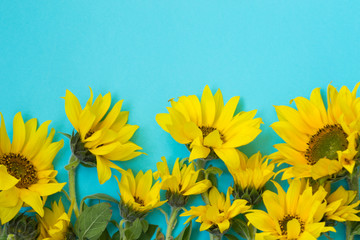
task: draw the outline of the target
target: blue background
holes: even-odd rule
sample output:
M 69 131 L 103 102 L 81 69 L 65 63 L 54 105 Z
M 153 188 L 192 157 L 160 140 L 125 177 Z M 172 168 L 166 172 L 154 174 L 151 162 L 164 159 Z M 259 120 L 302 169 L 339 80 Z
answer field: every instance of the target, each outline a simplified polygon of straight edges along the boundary
M 40 123 L 50 119 L 57 132 L 72 132 L 72 127 L 65 114 L 63 97 L 66 89 L 71 90 L 84 105 L 89 95 L 88 85 L 93 88 L 95 95 L 112 92 L 113 102 L 124 99 L 123 109 L 130 111 L 129 123 L 141 126 L 132 140 L 143 148 L 147 154 L 122 164 L 123 168 L 131 168 L 136 171 L 149 169 L 156 170 L 156 163 L 165 155 L 171 163 L 178 157 L 187 157 L 188 153 L 185 147 L 176 142 L 156 124 L 155 115 L 166 110 L 170 98 L 193 94 L 200 96 L 205 85 L 209 85 L 214 92 L 220 87 L 226 101 L 237 94 L 241 96 L 239 110 L 259 109 L 257 116 L 263 119 L 262 132 L 253 143 L 240 149 L 249 155 L 260 150 L 263 154 L 272 154 L 274 144 L 282 141 L 268 125 L 277 120 L 273 105 L 288 105 L 290 99 L 299 96 L 309 97 L 311 90 L 317 87 L 325 89 L 330 82 L 337 87 L 345 85 L 352 89 L 360 79 L 360 54 L 359 41 L 360 2 L 354 1 L 131 1 L 0 1 L 0 110 L 4 115 L 10 134 L 13 116 L 20 110 L 26 120 L 34 117 L 38 118 Z M 118 198 L 118 186 L 113 178 L 104 185 L 99 185 L 95 169 L 81 168 L 78 173 L 79 193 L 81 197 L 102 191 Z M 65 146 L 59 153 L 54 163 L 59 171 L 58 178 L 60 182 L 67 181 L 67 172 L 63 169 L 71 153 L 66 139 Z M 157 210 L 148 219 L 165 227 L 165 220 Z M 345 240 L 344 229 L 340 225 L 337 233 L 330 236 Z M 233 181 L 227 173 L 220 177 L 226 187 Z M 207 239 L 209 234 L 194 232 L 193 239 Z M 221 161 L 215 161 L 218 166 L 226 170 Z M 118 212 L 113 215 L 119 221 Z M 64 138 L 58 133 L 57 139 Z M 179 233 L 180 227 L 174 232 Z

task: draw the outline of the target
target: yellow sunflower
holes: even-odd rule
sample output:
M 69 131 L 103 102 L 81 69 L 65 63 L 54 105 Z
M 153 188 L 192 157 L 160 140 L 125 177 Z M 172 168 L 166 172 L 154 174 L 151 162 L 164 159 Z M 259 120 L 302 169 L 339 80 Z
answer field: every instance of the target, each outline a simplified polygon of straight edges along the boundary
M 50 121 L 45 122 L 37 128 L 37 119 L 32 119 L 24 123 L 20 112 L 15 115 L 13 122 L 13 138 L 11 143 L 7 133 L 4 120 L 1 112 L 0 141 L 0 214 L 1 224 L 8 222 L 16 215 L 23 206 L 31 206 L 40 216 L 44 216 L 43 204 L 43 200 L 48 196 L 60 191 L 66 183 L 57 183 L 55 177 L 57 173 L 54 169 L 52 162 L 57 153 L 63 147 L 63 140 L 56 142 L 52 142 L 55 132 L 52 128 L 48 137 L 48 127 Z
M 228 167 L 229 172 L 233 176 L 235 185 L 233 194 L 236 198 L 240 198 L 245 199 L 249 201 L 252 206 L 257 203 L 261 200 L 261 196 L 265 183 L 269 181 L 273 177 L 274 173 L 274 164 L 269 163 L 267 158 L 262 156 L 260 152 L 253 155 L 249 158 L 243 153 L 237 150 L 239 157 L 239 163 L 236 168 Z
M 262 131 L 259 128 L 262 122 L 261 118 L 254 119 L 257 110 L 246 112 L 240 112 L 234 116 L 235 111 L 239 100 L 238 96 L 231 98 L 225 106 L 224 105 L 222 93 L 219 89 L 214 96 L 209 87 L 206 85 L 202 95 L 201 101 L 194 95 L 180 97 L 178 101 L 171 100 L 171 107 L 167 108 L 170 113 L 161 113 L 156 115 L 156 120 L 161 127 L 167 132 L 178 142 L 182 144 L 186 144 L 191 152 L 189 161 L 200 158 L 205 158 L 210 159 L 220 157 L 227 165 L 236 164 L 238 156 L 235 148 L 248 144 Z
M 231 188 L 228 189 L 226 197 L 223 193 L 219 193 L 216 187 L 212 187 L 209 194 L 209 198 L 210 204 L 203 206 L 193 207 L 188 211 L 186 211 L 179 216 L 191 216 L 185 223 L 185 224 L 190 221 L 194 218 L 198 217 L 196 221 L 197 222 L 201 223 L 200 231 L 207 230 L 213 234 L 220 235 L 230 228 L 230 220 L 240 214 L 244 213 L 250 209 L 250 206 L 248 205 L 246 200 L 238 199 L 234 200 L 232 204 L 230 198 L 232 190 Z
M 287 143 L 277 144 L 274 147 L 279 151 L 269 156 L 276 161 L 274 162 L 287 163 L 293 166 L 284 170 L 283 179 L 294 177 L 311 177 L 316 179 L 338 173 L 344 167 L 348 172 L 352 173 L 358 153 L 357 145 L 358 137 L 359 119 L 360 99 L 356 98 L 356 94 L 359 82 L 351 93 L 347 87 L 342 87 L 339 93 L 331 84 L 328 88 L 328 107 L 326 110 L 319 88 L 313 90 L 309 100 L 302 97 L 298 97 L 294 99 L 297 107 L 297 110 L 287 106 L 275 106 L 279 121 L 272 124 L 271 126 L 275 131 Z
M 263 232 L 256 234 L 256 239 L 286 239 L 290 240 L 294 239 L 303 240 L 315 240 L 323 233 L 336 230 L 332 227 L 327 227 L 322 220 L 326 212 L 326 203 L 325 198 L 327 193 L 325 189 L 321 186 L 314 194 L 312 189 L 307 182 L 298 179 L 292 181 L 286 193 L 285 192 L 278 183 L 274 182 L 278 192 L 277 194 L 268 190 L 264 192 L 263 199 L 267 212 L 260 210 L 251 210 L 251 213 L 245 215 L 250 223 L 256 228 Z
M 91 95 L 86 105 L 83 109 L 75 95 L 68 90 L 66 91 L 65 102 L 65 109 L 67 117 L 77 131 L 76 135 L 72 136 L 71 143 L 72 150 L 74 154 L 80 161 L 84 165 L 92 167 L 97 166 L 98 176 L 101 185 L 111 177 L 111 168 L 120 169 L 117 165 L 110 161 L 127 161 L 143 153 L 136 151 L 143 149 L 129 140 L 138 128 L 139 126 L 127 124 L 128 116 L 129 112 L 121 110 L 123 100 L 117 102 L 108 113 L 111 103 L 111 94 L 109 93 L 104 96 L 99 95 L 93 103 L 93 93 L 90 88 Z
M 206 179 L 199 181 L 197 181 L 200 170 L 196 171 L 193 162 L 188 165 L 184 164 L 180 167 L 179 159 L 177 159 L 175 163 L 171 175 L 170 173 L 167 162 L 165 157 L 162 157 L 163 162 L 158 162 L 157 167 L 158 171 L 154 173 L 155 180 L 161 177 L 162 181 L 162 189 L 167 191 L 166 194 L 168 202 L 171 206 L 179 206 L 181 207 L 185 205 L 187 201 L 187 197 L 190 195 L 195 195 L 200 194 L 208 190 L 212 185 L 210 181 Z
M 61 240 L 66 239 L 66 235 L 70 224 L 72 210 L 71 206 L 67 214 L 60 198 L 58 205 L 55 201 L 51 204 L 52 210 L 48 208 L 44 208 L 45 213 L 43 217 L 37 217 L 39 221 L 40 229 L 40 235 L 38 240 Z
M 341 185 L 336 191 L 329 195 L 326 199 L 327 203 L 328 203 L 327 207 L 327 211 L 325 215 L 326 219 L 330 220 L 334 220 L 339 222 L 352 221 L 360 221 L 360 217 L 355 214 L 360 212 L 357 208 L 360 204 L 360 200 L 353 203 L 353 201 L 357 195 L 357 191 L 349 191 L 345 190 Z
M 162 205 L 167 201 L 160 201 L 160 196 L 161 184 L 158 180 L 153 186 L 153 174 L 151 170 L 149 170 L 144 174 L 141 170 L 135 178 L 130 168 L 127 171 L 121 170 L 122 176 L 120 182 L 116 175 L 115 177 L 118 183 L 120 194 L 121 201 L 120 202 L 120 213 L 123 218 L 128 220 L 133 221 L 137 218 L 143 218 L 149 211 Z

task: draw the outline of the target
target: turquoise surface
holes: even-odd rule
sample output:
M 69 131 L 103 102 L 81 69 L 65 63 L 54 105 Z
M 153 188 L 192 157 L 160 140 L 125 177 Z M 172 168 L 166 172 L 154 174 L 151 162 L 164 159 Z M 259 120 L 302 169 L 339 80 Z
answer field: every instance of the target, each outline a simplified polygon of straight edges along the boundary
M 9 130 L 15 113 L 22 111 L 25 120 L 37 117 L 40 123 L 50 119 L 57 132 L 72 132 L 72 127 L 65 114 L 63 97 L 66 89 L 71 90 L 84 105 L 89 95 L 88 85 L 93 89 L 95 95 L 112 92 L 113 102 L 124 99 L 123 109 L 130 111 L 129 123 L 141 126 L 132 139 L 148 154 L 120 164 L 124 168 L 131 168 L 136 172 L 149 169 L 156 170 L 156 164 L 163 155 L 170 161 L 189 156 L 187 149 L 175 141 L 156 124 L 155 115 L 166 110 L 170 98 L 193 94 L 200 96 L 205 85 L 209 85 L 213 92 L 220 88 L 226 101 L 233 96 L 242 96 L 238 110 L 258 109 L 257 117 L 263 118 L 262 132 L 252 144 L 239 148 L 248 155 L 260 151 L 265 155 L 274 152 L 273 145 L 282 141 L 268 125 L 277 120 L 273 105 L 288 105 L 291 99 L 298 96 L 309 97 L 311 90 L 320 86 L 324 91 L 330 82 L 337 87 L 345 85 L 352 89 L 360 79 L 360 50 L 359 46 L 360 32 L 360 3 L 356 1 L 329 1 L 114 1 L 0 1 L 0 110 L 3 114 Z M 79 197 L 102 192 L 118 198 L 118 188 L 114 178 L 100 186 L 95 169 L 80 168 L 78 174 Z M 54 164 L 59 173 L 57 179 L 61 182 L 67 181 L 67 174 L 64 168 L 71 153 L 66 138 L 65 145 L 56 158 Z M 165 228 L 165 219 L 156 211 L 147 218 Z M 330 235 L 337 239 L 345 239 L 343 226 L 339 224 L 337 233 Z M 223 174 L 220 180 L 225 189 L 232 181 L 229 174 Z M 193 239 L 208 239 L 208 234 L 194 231 Z M 214 162 L 226 172 L 225 166 L 219 161 Z M 183 219 L 174 233 L 179 233 Z M 118 214 L 114 212 L 114 217 L 119 220 Z M 58 133 L 56 139 L 64 138 Z

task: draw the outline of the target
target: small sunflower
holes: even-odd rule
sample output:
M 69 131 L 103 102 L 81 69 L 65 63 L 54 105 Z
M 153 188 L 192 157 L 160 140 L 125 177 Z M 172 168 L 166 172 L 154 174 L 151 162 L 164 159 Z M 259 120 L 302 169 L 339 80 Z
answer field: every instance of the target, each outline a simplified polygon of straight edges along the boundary
M 278 183 L 274 182 L 278 192 L 277 194 L 268 190 L 264 192 L 263 199 L 267 212 L 260 210 L 251 210 L 251 213 L 245 215 L 250 223 L 256 228 L 263 232 L 256 234 L 256 239 L 286 239 L 290 240 L 294 239 L 303 240 L 315 240 L 323 233 L 336 230 L 332 227 L 327 227 L 322 220 L 326 212 L 326 203 L 325 198 L 327 193 L 325 189 L 321 186 L 314 194 L 312 189 L 307 182 L 297 179 L 292 181 L 286 193 L 285 192 Z
M 231 204 L 230 196 L 232 191 L 229 187 L 226 196 L 218 191 L 216 187 L 212 187 L 209 194 L 209 198 L 210 204 L 203 206 L 193 207 L 188 211 L 186 211 L 179 216 L 191 216 L 185 223 L 189 222 L 194 218 L 198 217 L 196 221 L 197 222 L 201 223 L 200 230 L 201 231 L 207 230 L 211 233 L 217 235 L 221 235 L 230 228 L 230 223 L 231 219 L 242 213 L 244 213 L 250 209 L 247 201 L 242 199 L 235 199 Z
M 175 163 L 171 175 L 170 173 L 167 162 L 165 157 L 162 157 L 163 162 L 158 162 L 157 167 L 158 171 L 154 173 L 155 179 L 162 178 L 162 189 L 167 191 L 166 194 L 168 202 L 171 206 L 181 207 L 185 205 L 187 201 L 188 195 L 195 195 L 200 194 L 208 190 L 212 185 L 210 181 L 206 179 L 199 181 L 197 181 L 200 170 L 196 171 L 195 170 L 193 162 L 188 165 L 184 164 L 180 167 L 179 159 L 177 159 Z
M 273 177 L 274 173 L 274 164 L 269 163 L 267 158 L 262 156 L 260 152 L 253 155 L 249 158 L 243 153 L 237 150 L 239 157 L 239 164 L 237 168 L 228 167 L 229 172 L 233 176 L 234 180 L 234 190 L 233 194 L 235 198 L 239 198 L 248 200 L 251 205 L 258 203 L 261 199 L 261 195 L 263 191 L 264 185 Z
M 52 210 L 48 208 L 44 208 L 45 213 L 43 217 L 38 217 L 40 225 L 40 235 L 38 240 L 61 240 L 66 239 L 66 235 L 67 235 L 70 223 L 72 210 L 71 206 L 67 214 L 60 198 L 58 205 L 55 201 L 51 204 Z
M 57 173 L 54 169 L 52 162 L 54 158 L 63 145 L 63 140 L 56 142 L 52 142 L 55 132 L 52 128 L 48 137 L 48 127 L 50 121 L 45 122 L 37 128 L 37 119 L 31 119 L 25 123 L 24 122 L 20 112 L 15 115 L 13 122 L 13 139 L 11 143 L 7 133 L 4 120 L 1 112 L 0 141 L 0 214 L 1 224 L 8 222 L 16 215 L 23 206 L 31 206 L 40 216 L 44 216 L 43 202 L 48 196 L 60 191 L 66 183 L 57 183 L 55 177 Z
M 360 217 L 356 214 L 360 212 L 357 208 L 360 205 L 360 201 L 353 202 L 358 192 L 354 191 L 349 191 L 345 190 L 341 185 L 338 189 L 327 197 L 326 200 L 328 204 L 326 208 L 326 212 L 325 216 L 327 220 L 334 220 L 339 222 L 352 221 L 360 221 Z
M 326 110 L 319 88 L 313 90 L 309 100 L 302 97 L 298 97 L 294 99 L 297 107 L 297 110 L 287 106 L 275 106 L 279 121 L 272 124 L 271 126 L 280 137 L 284 139 L 286 143 L 278 144 L 274 146 L 278 151 L 270 156 L 275 162 L 292 164 L 292 166 L 284 170 L 283 179 L 294 177 L 311 177 L 317 179 L 339 173 L 344 167 L 348 172 L 352 173 L 357 158 L 358 148 L 358 129 L 360 117 L 358 109 L 360 108 L 360 100 L 356 96 L 357 89 L 360 83 L 358 83 L 352 92 L 345 86 L 338 92 L 333 86 L 329 85 L 328 90 L 328 107 Z
M 235 111 L 239 100 L 239 96 L 231 98 L 225 106 L 224 105 L 222 93 L 219 89 L 214 96 L 209 87 L 205 86 L 202 96 L 201 101 L 194 95 L 180 97 L 178 101 L 171 100 L 172 106 L 167 108 L 170 113 L 161 113 L 156 115 L 156 120 L 161 127 L 167 132 L 178 142 L 187 146 L 191 152 L 189 161 L 200 158 L 204 158 L 208 159 L 219 158 L 223 160 L 227 165 L 236 164 L 238 155 L 235 148 L 245 145 L 254 140 L 261 131 L 259 128 L 262 122 L 261 118 L 254 119 L 257 110 L 246 112 L 240 112 L 234 116 Z
M 167 201 L 160 201 L 160 196 L 161 184 L 158 180 L 153 186 L 153 174 L 151 170 L 149 170 L 144 174 L 141 170 L 135 178 L 130 168 L 127 171 L 121 170 L 122 176 L 120 182 L 116 175 L 115 177 L 119 186 L 121 202 L 120 200 L 120 213 L 123 218 L 133 222 L 137 218 L 143 218 L 149 211 L 162 205 Z
M 111 167 L 119 170 L 119 166 L 110 161 L 126 161 L 138 156 L 143 153 L 136 151 L 142 148 L 130 141 L 129 141 L 139 126 L 127 124 L 128 116 L 129 112 L 121 110 L 123 100 L 117 102 L 108 113 L 111 103 L 111 94 L 109 93 L 104 96 L 100 94 L 93 103 L 93 93 L 90 87 L 91 96 L 83 110 L 78 100 L 68 89 L 65 96 L 65 110 L 68 118 L 78 133 L 72 136 L 71 143 L 72 150 L 74 154 L 84 166 L 97 167 L 99 181 L 102 184 L 111 178 Z

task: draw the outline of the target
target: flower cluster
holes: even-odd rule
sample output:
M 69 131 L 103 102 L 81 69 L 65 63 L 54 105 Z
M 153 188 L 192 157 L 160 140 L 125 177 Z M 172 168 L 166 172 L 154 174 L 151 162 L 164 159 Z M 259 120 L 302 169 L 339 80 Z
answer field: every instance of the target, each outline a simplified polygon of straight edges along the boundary
M 292 100 L 297 106 L 274 106 L 279 120 L 272 124 L 272 129 L 285 141 L 274 146 L 277 151 L 267 156 L 259 152 L 249 156 L 237 148 L 251 143 L 260 133 L 261 118 L 255 118 L 256 110 L 237 112 L 239 97 L 232 97 L 225 105 L 220 89 L 214 95 L 206 85 L 200 98 L 193 95 L 172 99 L 166 113 L 156 114 L 156 122 L 177 142 L 189 150 L 189 155 L 182 160 L 168 161 L 164 156 L 157 164 L 157 171 L 150 170 L 134 172 L 120 163 L 143 154 L 142 148 L 131 140 L 139 126 L 127 124 L 129 112 L 121 111 L 123 100 L 117 102 L 111 107 L 111 94 L 99 95 L 95 100 L 91 89 L 89 98 L 84 107 L 73 93 L 67 90 L 65 96 L 65 112 L 74 129 L 72 134 L 62 134 L 69 138 L 71 153 L 69 164 L 64 168 L 69 172 L 68 191 L 62 188 L 67 184 L 57 182 L 53 161 L 63 144 L 63 140 L 54 141 L 55 129 L 48 130 L 50 120 L 38 126 L 37 119 L 23 120 L 21 113 L 17 113 L 13 119 L 12 142 L 8 135 L 1 112 L 0 140 L 0 239 L 69 239 L 119 239 L 123 240 L 150 239 L 190 239 L 193 219 L 200 224 L 199 231 L 207 231 L 212 239 L 237 239 L 241 237 L 249 240 L 294 239 L 305 240 L 318 238 L 336 231 L 335 227 L 338 222 L 346 223 L 346 239 L 352 240 L 360 231 L 359 205 L 360 113 L 360 99 L 356 95 L 360 83 L 351 91 L 345 86 L 338 90 L 329 84 L 325 102 L 319 88 L 312 91 L 309 99 L 298 97 Z M 76 191 L 76 170 L 82 166 L 96 168 L 99 183 L 103 184 L 114 176 L 118 184 L 118 199 L 103 193 L 95 193 L 78 201 Z M 166 230 L 148 221 L 146 216 L 156 209 L 164 214 L 167 226 Z M 51 203 L 51 208 L 46 206 L 47 197 L 62 191 L 66 197 Z M 182 230 L 177 237 L 173 236 L 179 217 L 188 217 Z M 233 177 L 232 186 L 223 186 L 221 176 L 224 171 Z M 349 191 L 340 185 L 332 192 L 333 182 L 347 180 Z M 279 173 L 290 186 L 286 189 L 274 180 Z M 109 203 L 116 204 L 122 220 L 111 219 L 114 208 Z M 200 195 L 204 203 L 195 206 L 193 199 Z M 107 227 L 111 223 L 117 227 L 115 233 L 108 232 Z M 267 210 L 258 209 L 261 202 Z M 91 199 L 100 200 L 93 205 Z M 276 192 L 270 190 L 275 185 Z

